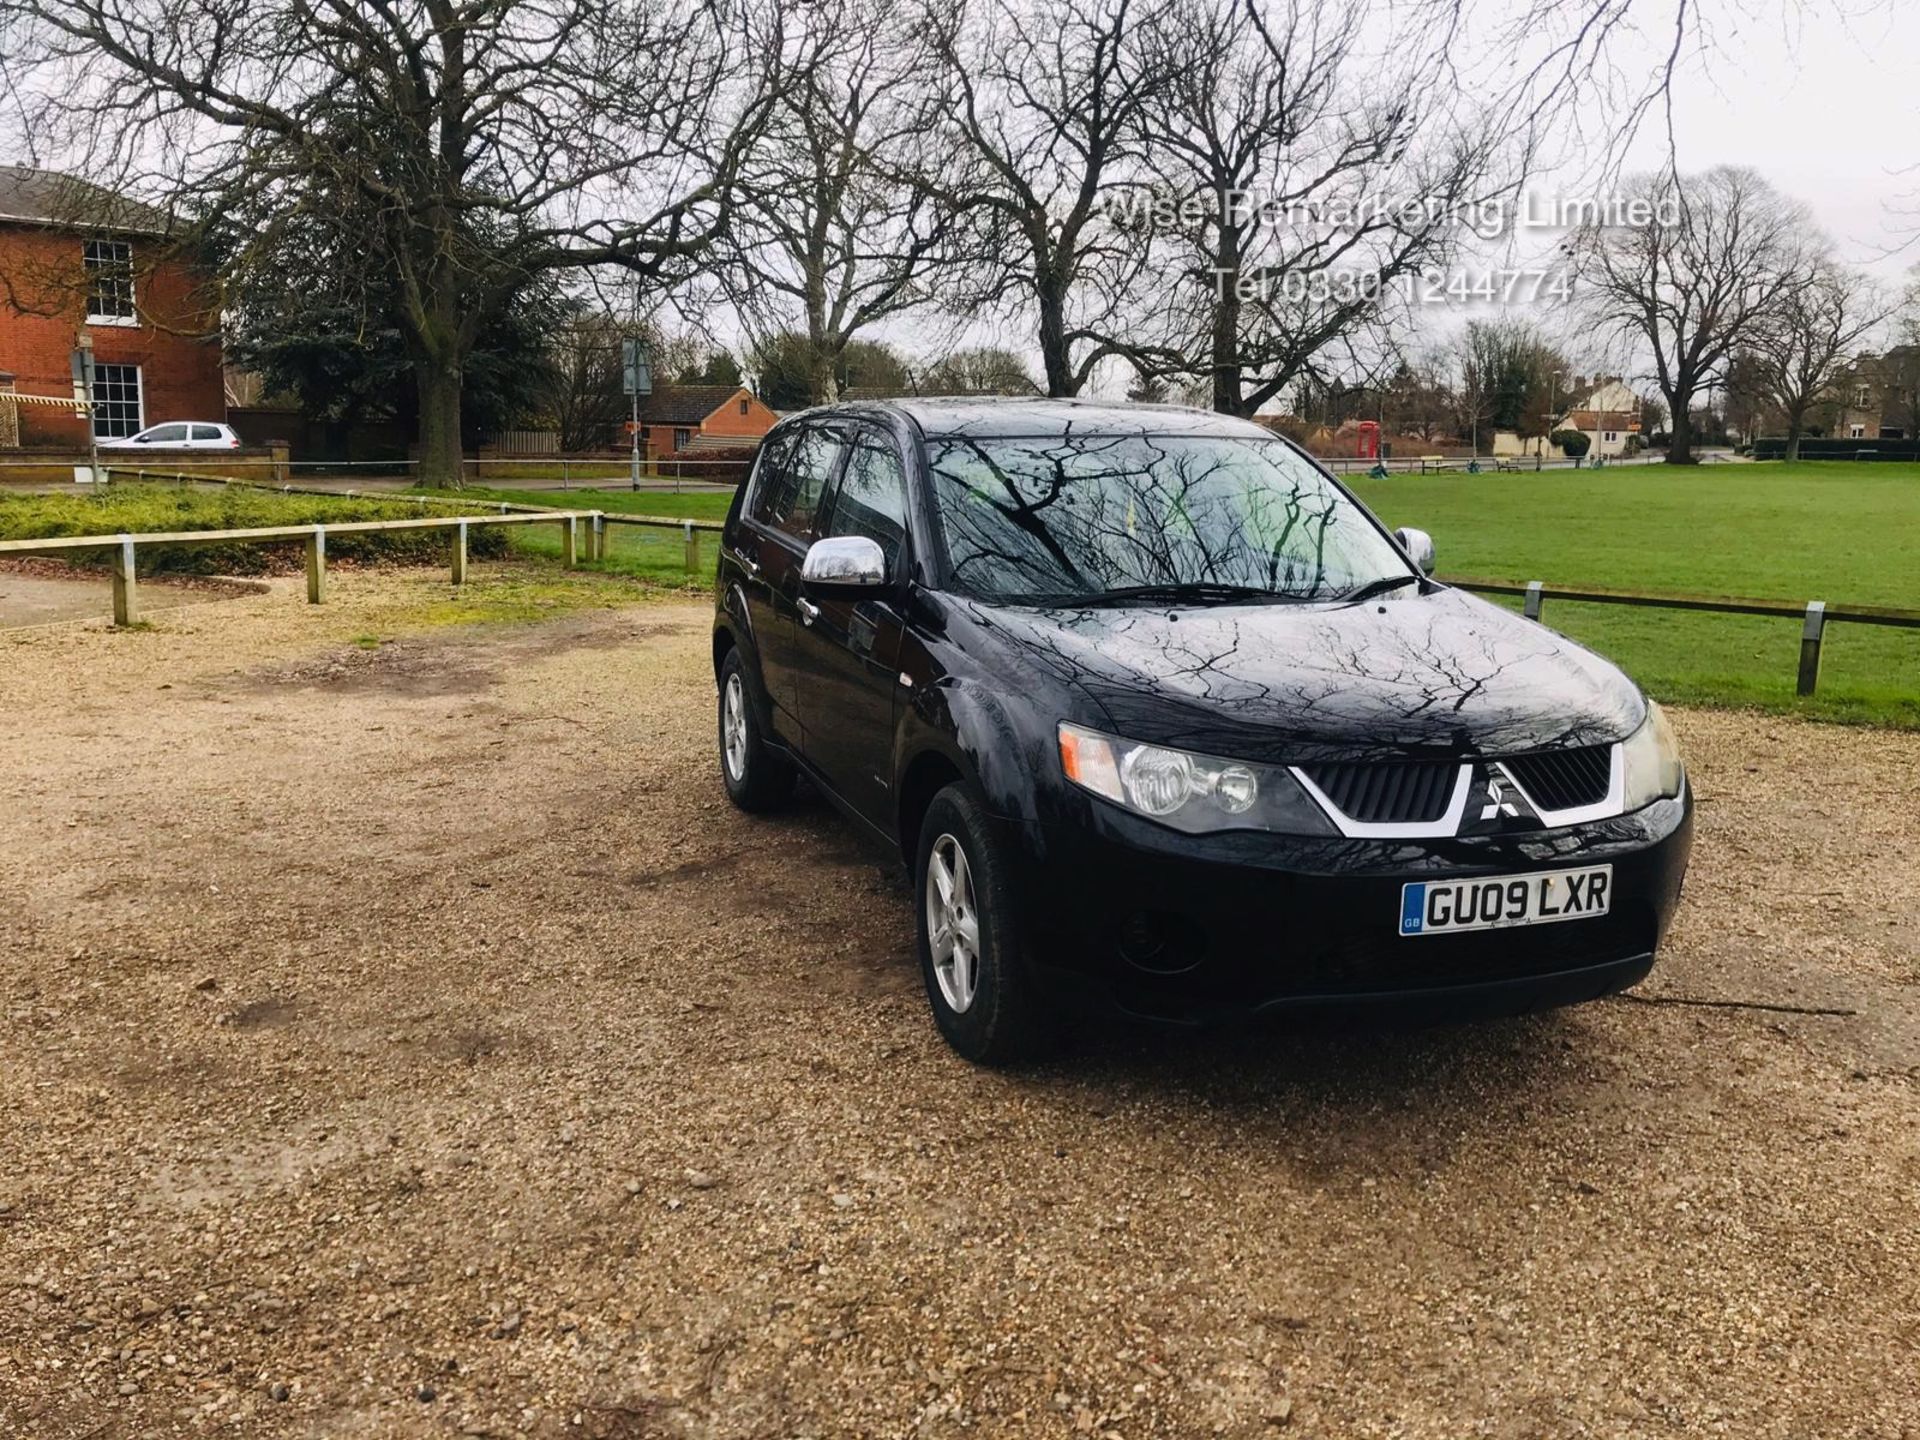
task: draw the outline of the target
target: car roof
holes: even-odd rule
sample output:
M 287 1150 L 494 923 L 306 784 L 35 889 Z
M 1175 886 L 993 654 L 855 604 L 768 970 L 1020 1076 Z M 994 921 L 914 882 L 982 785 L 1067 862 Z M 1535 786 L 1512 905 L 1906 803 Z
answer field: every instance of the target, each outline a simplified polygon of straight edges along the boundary
M 928 438 L 965 438 L 1088 435 L 1181 435 L 1273 439 L 1273 432 L 1251 420 L 1188 407 L 1069 399 L 1033 399 L 999 396 L 967 396 L 959 397 L 921 397 L 849 402 L 801 412 L 813 417 L 836 413 L 857 414 L 891 413 L 907 417 Z

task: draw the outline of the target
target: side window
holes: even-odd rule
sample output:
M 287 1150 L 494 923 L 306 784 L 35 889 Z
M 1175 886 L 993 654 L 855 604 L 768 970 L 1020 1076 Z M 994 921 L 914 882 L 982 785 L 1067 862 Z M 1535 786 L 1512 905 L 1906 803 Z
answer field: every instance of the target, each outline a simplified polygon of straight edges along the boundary
M 186 440 L 188 427 L 183 424 L 169 424 L 158 426 L 146 433 L 146 438 L 151 443 L 177 443 Z
M 840 454 L 843 438 L 836 427 L 812 423 L 778 435 L 766 442 L 748 511 L 754 520 L 808 543 L 818 537 L 817 525 L 825 491 Z
M 826 536 L 864 536 L 879 544 L 891 574 L 905 542 L 907 505 L 906 479 L 894 447 L 881 435 L 863 430 L 854 437 L 853 448 L 833 501 Z
M 818 538 L 818 525 L 823 497 L 841 451 L 841 434 L 835 429 L 821 424 L 802 429 L 785 466 L 784 506 L 771 522 L 776 528 L 806 543 Z
M 789 478 L 787 464 L 798 430 L 789 429 L 769 437 L 763 444 L 753 481 L 753 490 L 747 506 L 747 514 L 756 522 L 772 525 L 778 515 L 783 514 L 786 501 L 785 488 Z
M 196 441 L 216 441 L 222 438 L 220 430 L 216 427 L 208 425 L 196 425 L 192 427 L 191 438 Z

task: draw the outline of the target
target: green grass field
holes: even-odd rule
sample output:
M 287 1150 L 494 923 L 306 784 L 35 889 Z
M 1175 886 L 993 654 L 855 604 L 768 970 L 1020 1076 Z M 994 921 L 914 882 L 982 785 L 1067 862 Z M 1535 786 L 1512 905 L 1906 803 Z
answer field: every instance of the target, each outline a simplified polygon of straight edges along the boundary
M 469 487 L 458 493 L 461 500 L 492 501 L 669 518 L 719 521 L 724 518 L 733 492 L 700 492 L 680 494 L 649 491 L 533 491 Z M 717 536 L 709 532 L 700 536 L 699 571 L 690 577 L 685 568 L 684 538 L 680 532 L 614 524 L 608 528 L 608 557 L 589 568 L 639 578 L 663 585 L 710 587 L 717 554 Z M 517 553 L 558 559 L 562 542 L 557 532 L 540 525 L 529 530 L 513 529 L 510 542 Z
M 1920 610 L 1920 466 L 1806 462 L 1711 466 L 1682 470 L 1661 466 L 1360 480 L 1354 488 L 1388 523 L 1418 525 L 1434 534 L 1442 575 L 1512 582 L 1771 600 L 1800 605 L 1811 599 Z M 1844 721 L 1920 727 L 1920 632 L 1836 623 L 1828 627 L 1819 693 L 1809 701 L 1794 696 L 1801 626 L 1796 621 L 1550 601 L 1544 619 L 1616 660 L 1660 698 L 1688 703 L 1758 706 Z M 724 515 L 731 495 L 611 491 L 564 498 L 551 492 L 483 490 L 466 495 L 535 504 L 580 504 L 609 511 L 716 520 Z M 616 527 L 605 569 L 677 586 L 687 583 L 680 535 Z M 533 553 L 558 554 L 559 539 L 542 531 L 514 541 Z M 706 584 L 715 557 L 706 536 L 696 585 Z
M 1804 462 L 1676 468 L 1622 467 L 1592 471 L 1360 479 L 1353 488 L 1390 524 L 1419 526 L 1434 536 L 1442 576 L 1666 593 L 1777 600 L 1800 605 L 1811 599 L 1920 610 L 1920 465 Z M 1827 628 L 1819 694 L 1807 701 L 1793 695 L 1801 630 L 1797 620 L 1704 614 L 1549 601 L 1543 617 L 1550 625 L 1610 656 L 1662 699 L 1790 710 L 1837 720 L 1920 727 L 1920 631 L 1835 623 Z

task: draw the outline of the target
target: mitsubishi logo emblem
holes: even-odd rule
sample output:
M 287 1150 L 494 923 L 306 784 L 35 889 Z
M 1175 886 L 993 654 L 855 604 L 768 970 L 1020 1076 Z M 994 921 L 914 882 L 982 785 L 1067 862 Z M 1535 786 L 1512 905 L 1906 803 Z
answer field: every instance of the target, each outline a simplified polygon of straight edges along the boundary
M 1491 776 L 1487 783 L 1487 802 L 1481 810 L 1480 819 L 1485 822 L 1501 816 L 1518 817 L 1519 812 L 1513 803 L 1505 799 L 1502 781 L 1498 776 Z

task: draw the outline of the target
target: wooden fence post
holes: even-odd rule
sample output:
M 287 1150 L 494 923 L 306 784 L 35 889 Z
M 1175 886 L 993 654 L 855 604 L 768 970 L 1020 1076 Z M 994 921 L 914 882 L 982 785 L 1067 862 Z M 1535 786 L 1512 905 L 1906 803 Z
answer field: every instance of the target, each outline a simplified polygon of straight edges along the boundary
M 456 525 L 453 541 L 451 563 L 451 582 L 455 585 L 463 585 L 467 576 L 468 552 L 468 527 L 466 521 L 462 520 Z
M 606 556 L 606 527 L 602 513 L 595 511 L 591 518 L 591 529 L 589 547 L 589 558 L 596 561 L 604 560 Z
M 1527 583 L 1523 607 L 1523 613 L 1526 618 L 1536 621 L 1540 620 L 1543 606 L 1543 582 L 1536 580 Z
M 1808 603 L 1805 617 L 1796 692 L 1801 697 L 1815 694 L 1820 666 L 1826 606 L 1825 601 L 1815 600 Z
M 562 559 L 564 568 L 571 569 L 577 567 L 577 534 L 575 517 L 569 515 L 562 522 Z
M 139 619 L 135 577 L 135 543 L 131 535 L 122 534 L 119 539 L 119 545 L 112 566 L 112 592 L 114 624 L 118 626 L 131 626 Z
M 691 520 L 684 521 L 684 547 L 685 569 L 687 574 L 694 575 L 699 572 L 699 538 Z
M 324 602 L 326 585 L 326 552 L 325 529 L 324 525 L 316 525 L 308 540 L 306 563 L 307 599 L 310 604 L 320 604 Z

